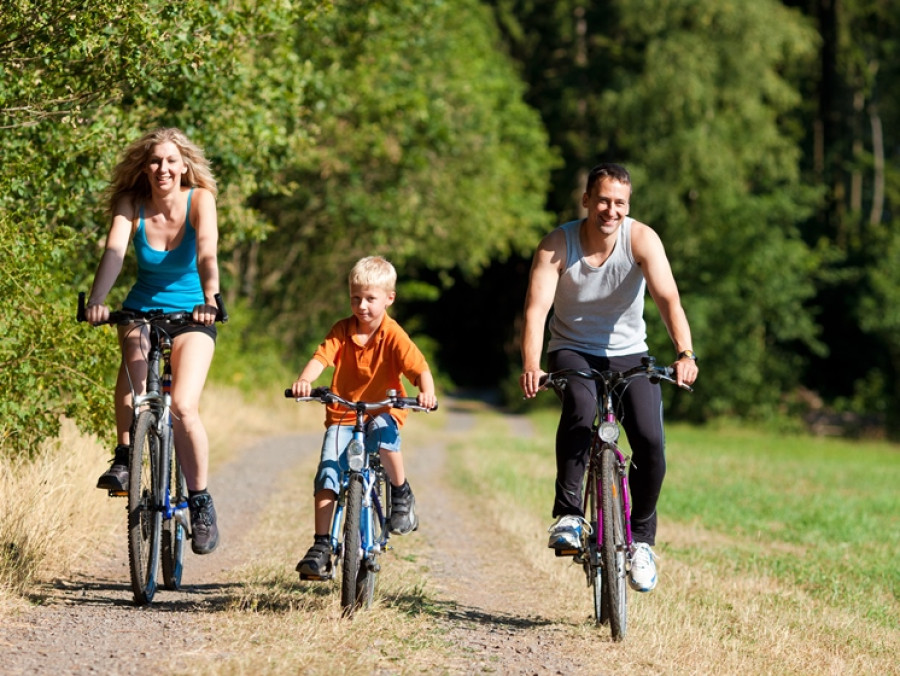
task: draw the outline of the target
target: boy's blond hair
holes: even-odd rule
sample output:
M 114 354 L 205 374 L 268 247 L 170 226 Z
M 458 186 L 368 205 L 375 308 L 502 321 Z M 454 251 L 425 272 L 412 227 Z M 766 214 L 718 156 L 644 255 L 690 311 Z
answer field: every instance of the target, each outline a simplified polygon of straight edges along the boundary
M 387 292 L 394 292 L 396 283 L 397 275 L 395 268 L 391 263 L 381 256 L 367 256 L 356 262 L 349 275 L 349 287 L 373 287 L 381 289 Z

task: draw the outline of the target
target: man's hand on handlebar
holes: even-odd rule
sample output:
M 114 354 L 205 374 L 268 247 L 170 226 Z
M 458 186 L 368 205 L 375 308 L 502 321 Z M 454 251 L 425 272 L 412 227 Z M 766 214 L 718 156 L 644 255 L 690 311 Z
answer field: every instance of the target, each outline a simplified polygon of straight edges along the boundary
M 526 398 L 533 398 L 543 388 L 542 379 L 546 376 L 546 372 L 541 369 L 537 369 L 523 372 L 520 378 L 520 386 Z

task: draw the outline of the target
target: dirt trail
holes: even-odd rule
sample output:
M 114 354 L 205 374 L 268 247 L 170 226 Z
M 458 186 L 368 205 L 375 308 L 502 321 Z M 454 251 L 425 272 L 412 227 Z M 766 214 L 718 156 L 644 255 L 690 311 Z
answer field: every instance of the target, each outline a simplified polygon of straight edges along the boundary
M 253 557 L 253 542 L 240 536 L 249 533 L 266 503 L 265 496 L 280 475 L 306 461 L 297 448 L 316 449 L 320 441 L 319 432 L 307 436 L 273 437 L 258 442 L 216 472 L 212 480 L 223 538 L 220 549 L 206 558 L 187 554 L 182 592 L 163 591 L 166 601 L 141 610 L 132 605 L 124 540 L 98 544 L 96 550 L 110 555 L 40 593 L 39 604 L 6 620 L 0 631 L 0 674 L 145 674 L 160 667 L 160 655 L 168 655 L 165 672 L 190 672 L 191 656 L 202 653 L 206 659 L 215 648 L 215 610 L 226 606 L 235 593 L 228 573 Z M 430 586 L 437 591 L 446 633 L 459 648 L 459 657 L 443 667 L 451 673 L 556 674 L 598 673 L 576 659 L 597 636 L 572 630 L 586 618 L 561 615 L 558 595 L 525 556 L 510 555 L 494 537 L 496 529 L 480 515 L 477 506 L 457 497 L 446 480 L 447 441 L 471 425 L 469 413 L 450 410 L 445 412 L 447 433 L 411 456 L 407 467 L 414 481 L 422 524 L 416 536 L 424 539 Z

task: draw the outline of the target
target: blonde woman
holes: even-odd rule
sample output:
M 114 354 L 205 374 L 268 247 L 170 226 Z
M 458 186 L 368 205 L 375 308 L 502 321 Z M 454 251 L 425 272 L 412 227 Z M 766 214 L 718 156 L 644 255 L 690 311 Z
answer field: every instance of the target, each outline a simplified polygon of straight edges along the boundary
M 214 297 L 219 291 L 217 252 L 218 233 L 216 203 L 216 182 L 202 150 L 176 128 L 155 129 L 129 145 L 114 171 L 109 193 L 111 224 L 86 308 L 85 319 L 93 323 L 107 320 L 110 310 L 105 301 L 121 271 L 129 243 L 133 242 L 139 270 L 122 308 L 139 313 L 158 308 L 168 312 L 189 311 L 197 323 L 173 331 L 172 366 L 172 406 L 175 447 L 188 485 L 192 532 L 192 550 L 199 555 L 212 552 L 219 542 L 215 508 L 207 489 L 209 439 L 199 416 L 199 402 L 215 349 L 217 308 Z M 118 441 L 111 467 L 100 478 L 96 487 L 108 490 L 127 490 L 130 427 L 133 416 L 131 386 L 140 394 L 146 378 L 147 333 L 132 326 L 118 327 L 122 359 L 116 386 L 115 407 Z

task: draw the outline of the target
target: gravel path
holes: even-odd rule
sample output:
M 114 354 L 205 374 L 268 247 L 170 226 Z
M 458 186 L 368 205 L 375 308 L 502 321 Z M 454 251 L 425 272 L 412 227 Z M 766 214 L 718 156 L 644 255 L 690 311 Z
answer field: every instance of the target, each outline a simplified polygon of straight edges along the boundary
M 187 554 L 182 591 L 163 591 L 165 602 L 141 609 L 132 605 L 124 538 L 97 545 L 97 551 L 110 553 L 85 570 L 40 592 L 37 604 L 7 619 L 0 629 L 0 674 L 145 674 L 160 668 L 160 654 L 169 655 L 164 673 L 190 673 L 191 655 L 213 651 L 216 614 L 209 611 L 225 607 L 234 596 L 228 573 L 253 557 L 253 543 L 240 534 L 249 533 L 266 503 L 266 495 L 280 475 L 306 460 L 297 448 L 317 449 L 321 437 L 318 431 L 311 435 L 267 438 L 253 445 L 216 472 L 212 480 L 223 538 L 219 550 L 205 558 Z M 465 674 L 494 673 L 531 675 L 598 673 L 577 659 L 597 640 L 593 632 L 573 631 L 573 625 L 583 625 L 587 616 L 566 616 L 553 589 L 528 556 L 510 554 L 492 535 L 496 528 L 479 513 L 477 506 L 455 494 L 446 477 L 447 442 L 471 426 L 471 415 L 450 405 L 444 409 L 446 435 L 410 456 L 407 469 L 414 482 L 422 525 L 415 537 L 423 538 L 431 585 L 437 592 L 448 637 L 459 646 L 458 658 L 443 666 L 445 672 Z M 532 554 L 547 557 L 547 549 Z

